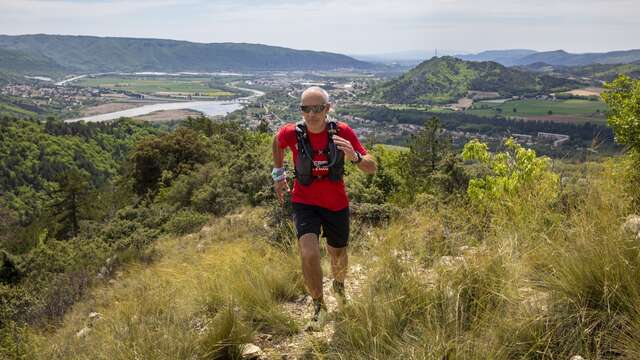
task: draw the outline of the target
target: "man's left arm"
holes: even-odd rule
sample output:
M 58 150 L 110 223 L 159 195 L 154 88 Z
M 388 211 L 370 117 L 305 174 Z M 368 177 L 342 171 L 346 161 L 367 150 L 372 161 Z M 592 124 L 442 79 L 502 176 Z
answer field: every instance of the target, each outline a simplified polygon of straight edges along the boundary
M 337 135 L 334 135 L 333 139 L 338 149 L 345 153 L 345 159 L 351 161 L 356 161 L 358 157 L 357 158 L 356 150 L 350 141 L 344 138 Z M 373 156 L 369 154 L 365 154 L 367 155 L 362 155 L 362 159 L 356 166 L 362 171 L 368 174 L 374 174 L 377 170 L 377 164 Z M 361 152 L 363 149 L 356 137 L 356 141 L 358 147 L 362 148 L 359 152 Z
M 369 154 L 367 154 L 362 156 L 362 161 L 356 165 L 359 169 L 368 174 L 375 174 L 377 170 L 377 164 L 373 156 Z

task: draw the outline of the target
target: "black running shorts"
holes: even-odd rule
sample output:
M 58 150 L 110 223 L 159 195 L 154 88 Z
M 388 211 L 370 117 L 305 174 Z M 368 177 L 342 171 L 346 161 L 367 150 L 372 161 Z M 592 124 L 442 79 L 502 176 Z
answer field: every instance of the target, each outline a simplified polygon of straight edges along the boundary
M 317 206 L 298 203 L 292 203 L 293 209 L 293 218 L 298 239 L 303 235 L 310 233 L 315 233 L 319 238 L 322 228 L 322 234 L 327 240 L 327 244 L 335 248 L 340 248 L 348 246 L 349 232 L 349 209 L 348 207 L 338 211 L 333 211 Z

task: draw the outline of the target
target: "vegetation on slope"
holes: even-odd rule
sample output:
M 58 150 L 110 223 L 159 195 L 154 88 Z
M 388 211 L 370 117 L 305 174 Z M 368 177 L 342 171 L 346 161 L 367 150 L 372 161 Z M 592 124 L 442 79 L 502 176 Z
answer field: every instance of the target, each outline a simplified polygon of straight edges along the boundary
M 347 56 L 333 53 L 291 49 L 257 44 L 231 43 L 214 43 L 208 44 L 169 40 L 79 36 L 41 35 L 0 36 L 0 48 L 18 51 L 25 53 L 34 58 L 51 59 L 61 66 L 79 72 L 100 72 L 123 71 L 127 72 L 146 71 L 194 71 L 211 72 L 224 70 L 231 71 L 272 70 L 300 70 L 304 69 L 325 70 L 340 68 L 371 68 L 371 64 L 353 59 Z
M 581 66 L 593 64 L 618 64 L 631 63 L 640 60 L 640 50 L 635 49 L 623 51 L 615 51 L 603 53 L 594 53 L 574 54 L 561 50 L 534 53 L 515 60 L 514 65 L 525 65 L 538 62 L 542 62 L 553 65 L 570 66 Z
M 454 102 L 458 99 L 467 95 L 469 90 L 492 92 L 496 92 L 505 97 L 510 96 L 541 93 L 567 90 L 578 85 L 576 81 L 546 76 L 542 76 L 514 69 L 507 68 L 495 62 L 470 62 L 446 56 L 428 60 L 420 64 L 399 78 L 383 83 L 373 88 L 371 96 L 376 101 L 389 103 L 422 104 L 440 104 Z
M 572 54 L 562 50 L 539 52 L 528 50 L 509 50 L 487 51 L 476 54 L 458 56 L 462 59 L 472 61 L 494 61 L 506 66 L 512 66 L 517 65 L 526 66 L 538 63 L 544 63 L 557 66 L 580 66 L 600 64 L 622 64 L 635 62 L 640 60 L 640 50 L 615 51 L 602 53 L 592 53 Z
M 566 69 L 566 72 L 575 76 L 585 77 L 589 77 L 607 82 L 612 81 L 620 75 L 626 75 L 636 79 L 640 78 L 640 60 L 635 62 L 627 64 L 606 65 L 602 64 L 596 64 Z
M 347 182 L 353 202 L 352 263 L 366 270 L 361 289 L 351 291 L 351 304 L 333 315 L 327 332 L 314 335 L 300 333 L 304 310 L 298 313 L 302 291 L 295 241 L 286 209 L 279 208 L 269 189 L 269 136 L 202 119 L 191 119 L 175 132 L 138 140 L 128 157 L 123 188 L 135 199 L 89 231 L 68 239 L 44 239 L 25 256 L 3 252 L 0 294 L 0 355 L 11 358 L 125 359 L 135 357 L 212 359 L 238 358 L 243 343 L 256 342 L 271 355 L 293 354 L 310 357 L 362 359 L 384 358 L 568 358 L 576 354 L 588 358 L 636 358 L 640 353 L 639 283 L 640 261 L 639 227 L 626 217 L 638 209 L 636 131 L 638 82 L 623 78 L 611 85 L 606 99 L 612 110 L 610 120 L 619 141 L 630 147 L 630 155 L 601 162 L 570 165 L 544 158 L 510 140 L 494 153 L 478 140 L 468 143 L 461 154 L 454 152 L 435 118 L 411 140 L 408 152 L 378 146 L 371 149 L 379 161 L 379 173 L 366 176 L 347 163 Z M 2 221 L 4 244 L 12 243 L 15 226 Z M 215 149 L 202 159 L 200 149 Z M 181 153 L 185 139 L 193 146 Z M 55 296 L 42 296 L 44 289 Z
M 626 75 L 633 78 L 640 78 L 640 60 L 631 63 L 617 64 L 595 64 L 579 66 L 568 66 L 550 65 L 546 63 L 535 63 L 524 66 L 518 68 L 529 71 L 542 72 L 557 76 L 567 77 L 571 76 L 580 78 L 584 77 L 607 82 L 612 81 L 620 75 Z
M 154 247 L 160 256 L 153 265 L 130 265 L 110 284 L 76 306 L 54 336 L 28 330 L 25 354 L 38 358 L 103 358 L 126 359 L 136 354 L 165 359 L 185 357 L 202 358 L 238 358 L 241 344 L 256 342 L 270 355 L 296 354 L 314 357 L 366 359 L 399 358 L 537 358 L 634 356 L 640 340 L 634 331 L 637 318 L 633 305 L 637 300 L 638 247 L 633 238 L 619 230 L 620 219 L 627 213 L 628 198 L 624 194 L 618 164 L 587 164 L 562 170 L 571 180 L 562 185 L 543 160 L 517 147 L 501 154 L 475 153 L 494 162 L 484 179 L 495 186 L 483 188 L 491 197 L 452 197 L 445 201 L 438 193 L 424 192 L 387 225 L 355 229 L 352 262 L 366 269 L 367 277 L 360 292 L 352 294 L 352 303 L 331 322 L 334 334 L 299 334 L 305 315 L 286 312 L 302 293 L 298 259 L 294 248 L 270 245 L 271 231 L 262 225 L 272 215 L 253 210 L 222 218 L 191 236 L 165 238 Z M 89 312 L 100 312 L 100 320 L 87 320 Z M 84 326 L 92 329 L 84 335 L 76 335 Z
M 36 54 L 31 54 L 21 51 L 0 48 L 0 72 L 16 74 L 38 75 L 41 74 L 60 74 L 66 70 L 65 68 L 54 61 L 44 56 Z
M 38 116 L 35 112 L 18 107 L 11 103 L 3 101 L 0 97 L 0 117 L 5 118 L 9 117 L 14 118 L 32 118 Z

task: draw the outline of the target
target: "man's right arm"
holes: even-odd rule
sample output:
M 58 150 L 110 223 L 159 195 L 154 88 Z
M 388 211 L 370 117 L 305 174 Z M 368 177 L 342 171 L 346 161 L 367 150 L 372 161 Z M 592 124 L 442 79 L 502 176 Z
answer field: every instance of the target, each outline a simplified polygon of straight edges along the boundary
M 272 147 L 274 168 L 283 168 L 284 163 L 284 159 L 285 149 L 280 147 L 277 133 L 274 137 Z M 285 177 L 283 180 L 274 182 L 274 188 L 278 199 L 281 205 L 285 204 L 284 203 L 284 191 L 289 192 L 289 187 Z
M 278 134 L 274 135 L 272 147 L 274 168 L 283 168 L 285 150 L 282 148 L 280 146 L 278 138 Z

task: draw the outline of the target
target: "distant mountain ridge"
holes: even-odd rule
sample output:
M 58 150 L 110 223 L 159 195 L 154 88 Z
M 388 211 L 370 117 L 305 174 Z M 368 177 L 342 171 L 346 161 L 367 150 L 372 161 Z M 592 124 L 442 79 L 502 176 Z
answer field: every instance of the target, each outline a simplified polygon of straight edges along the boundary
M 580 86 L 578 82 L 571 80 L 533 73 L 506 67 L 495 62 L 476 62 L 466 61 L 453 57 L 446 56 L 425 61 L 400 77 L 381 84 L 373 88 L 370 94 L 373 101 L 394 103 L 441 104 L 455 102 L 460 98 L 466 96 L 469 91 L 496 92 L 502 97 L 533 94 L 556 91 L 563 91 Z
M 476 54 L 464 55 L 457 55 L 458 58 L 469 61 L 494 61 L 506 66 L 522 66 L 537 63 L 544 63 L 556 66 L 581 66 L 597 64 L 625 64 L 635 62 L 640 60 L 640 49 L 628 50 L 599 53 L 590 53 L 574 54 L 561 50 L 541 52 L 537 52 L 532 50 L 507 50 L 487 51 Z
M 476 54 L 460 55 L 455 56 L 461 59 L 468 61 L 494 61 L 506 66 L 510 66 L 514 65 L 516 60 L 524 57 L 530 55 L 537 53 L 538 52 L 534 50 L 524 49 L 513 49 L 511 50 L 494 50 L 484 51 Z
M 595 64 L 579 66 L 574 66 L 550 65 L 545 63 L 539 62 L 523 66 L 515 67 L 526 71 L 531 71 L 564 77 L 587 78 L 603 81 L 611 81 L 620 75 L 626 75 L 633 78 L 640 79 L 640 60 L 631 63 L 619 64 Z
M 196 43 L 184 41 L 154 39 L 52 35 L 39 34 L 11 36 L 0 34 L 0 49 L 6 51 L 0 54 L 0 63 L 4 63 L 6 57 L 18 54 L 48 63 L 52 67 L 56 67 L 78 72 L 141 71 L 197 71 L 204 72 L 227 71 L 300 70 L 329 70 L 342 68 L 361 69 L 374 68 L 372 64 L 343 55 L 334 53 L 292 49 L 258 44 L 234 43 Z

